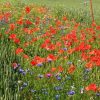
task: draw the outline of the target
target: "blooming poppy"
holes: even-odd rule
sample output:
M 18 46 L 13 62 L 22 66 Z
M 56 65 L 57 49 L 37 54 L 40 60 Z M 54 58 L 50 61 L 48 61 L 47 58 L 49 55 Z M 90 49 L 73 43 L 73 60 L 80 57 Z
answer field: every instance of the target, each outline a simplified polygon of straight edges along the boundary
M 55 72 L 57 68 L 53 67 L 51 68 L 51 72 Z
M 34 66 L 38 63 L 33 59 L 31 62 L 31 65 Z
M 27 20 L 24 22 L 28 25 L 31 25 L 33 23 L 29 20 Z
M 16 50 L 16 54 L 19 54 L 23 52 L 24 50 L 21 48 L 17 48 Z
M 68 69 L 68 73 L 70 74 L 74 72 L 76 68 L 72 63 Z
M 17 24 L 22 25 L 23 23 L 23 18 L 20 18 L 17 22 Z
M 58 70 L 59 72 L 63 72 L 64 68 L 62 66 L 58 66 Z
M 65 16 L 64 15 L 62 19 L 65 21 L 67 20 L 67 17 Z
M 24 53 L 23 58 L 28 59 L 29 59 L 29 56 L 25 54 Z
M 57 59 L 57 57 L 52 54 L 49 54 L 47 57 L 47 61 L 53 61 Z
M 71 54 L 76 50 L 73 48 L 68 50 L 68 54 Z
M 15 38 L 14 41 L 17 45 L 18 44 L 20 43 L 20 39 L 19 38 Z
M 13 23 L 9 25 L 10 30 L 14 30 L 15 28 L 15 24 Z
M 97 88 L 96 84 L 92 83 L 90 84 L 86 87 L 85 88 L 86 91 L 91 91 L 89 90 L 96 92 Z
M 14 40 L 17 36 L 16 34 L 12 34 L 9 36 L 9 40 L 10 39 Z
M 30 7 L 27 6 L 25 9 L 25 11 L 28 15 L 29 14 L 31 10 Z
M 87 66 L 85 67 L 90 69 L 93 68 L 93 64 L 90 60 L 89 62 L 87 62 L 85 66 Z

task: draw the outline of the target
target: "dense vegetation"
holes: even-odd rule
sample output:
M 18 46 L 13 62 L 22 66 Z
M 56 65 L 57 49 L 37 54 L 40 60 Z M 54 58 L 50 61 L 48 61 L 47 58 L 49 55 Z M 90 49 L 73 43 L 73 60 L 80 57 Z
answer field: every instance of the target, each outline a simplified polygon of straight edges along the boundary
M 41 0 L 41 2 L 39 5 L 39 0 L 33 0 L 34 2 L 32 4 L 32 0 L 29 2 L 22 0 L 21 2 L 12 0 L 10 3 L 5 0 L 0 4 L 0 77 L 1 81 L 0 82 L 0 100 L 91 100 L 91 99 L 95 100 L 99 100 L 100 96 L 100 33 L 100 26 L 99 19 L 100 19 L 98 11 L 95 11 L 95 22 L 92 22 L 87 5 L 85 9 L 80 6 L 79 9 L 75 8 L 79 5 L 75 2 L 76 6 L 70 0 L 70 4 L 68 8 L 63 5 L 67 1 L 63 0 L 60 5 L 60 0 Z M 74 5 L 72 10 L 70 9 L 71 5 Z M 99 1 L 95 2 L 92 4 L 98 4 Z M 55 6 L 58 2 L 59 5 Z

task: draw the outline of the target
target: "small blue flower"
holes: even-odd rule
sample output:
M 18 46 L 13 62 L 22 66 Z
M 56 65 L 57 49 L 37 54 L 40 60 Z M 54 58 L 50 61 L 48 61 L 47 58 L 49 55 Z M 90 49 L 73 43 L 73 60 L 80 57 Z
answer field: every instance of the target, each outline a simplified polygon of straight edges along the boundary
M 61 97 L 60 96 L 58 93 L 56 96 L 55 94 L 55 99 L 57 100 Z
M 18 65 L 19 66 L 20 66 L 19 62 Z
M 63 48 L 64 51 L 67 51 L 67 48 Z
M 40 67 L 44 64 L 40 63 L 36 65 L 38 66 L 39 67 Z
M 24 71 L 21 67 L 19 70 L 19 73 L 23 73 Z
M 26 72 L 21 73 L 24 75 L 26 75 Z
M 62 87 L 58 86 L 54 87 L 55 90 L 62 90 Z
M 61 80 L 61 77 L 59 76 L 55 77 L 58 79 L 56 80 Z
M 100 96 L 100 92 L 95 94 L 97 95 L 95 96 Z
M 26 87 L 28 84 L 29 83 L 23 83 L 23 87 Z
M 74 95 L 75 93 L 75 91 L 70 91 L 66 94 L 70 95 Z
M 48 59 L 48 62 L 52 62 L 52 59 Z

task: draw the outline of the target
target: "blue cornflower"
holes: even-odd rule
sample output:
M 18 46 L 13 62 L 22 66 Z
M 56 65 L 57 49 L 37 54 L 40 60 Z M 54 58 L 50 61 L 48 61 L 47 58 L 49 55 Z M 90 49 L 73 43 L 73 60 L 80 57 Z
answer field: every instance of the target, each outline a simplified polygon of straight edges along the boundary
M 48 59 L 48 62 L 52 62 L 52 59 Z
M 64 51 L 67 51 L 67 48 L 63 48 Z
M 26 72 L 21 73 L 24 75 L 26 75 Z
M 38 66 L 39 67 L 40 67 L 44 64 L 40 63 L 36 65 Z
M 55 90 L 62 90 L 62 87 L 58 86 L 54 87 Z
M 70 91 L 66 94 L 70 95 L 74 95 L 75 93 L 75 91 L 71 91 L 73 90 Z
M 23 87 L 25 87 L 29 84 L 25 82 L 24 84 L 23 82 Z
M 23 73 L 24 71 L 21 67 L 19 70 L 19 73 Z
M 100 92 L 99 92 L 95 94 L 97 95 L 95 96 L 100 96 Z
M 56 80 L 61 80 L 61 77 L 59 76 L 55 77 L 58 79 Z
M 61 97 L 60 96 L 58 93 L 56 96 L 55 94 L 55 99 L 57 100 Z

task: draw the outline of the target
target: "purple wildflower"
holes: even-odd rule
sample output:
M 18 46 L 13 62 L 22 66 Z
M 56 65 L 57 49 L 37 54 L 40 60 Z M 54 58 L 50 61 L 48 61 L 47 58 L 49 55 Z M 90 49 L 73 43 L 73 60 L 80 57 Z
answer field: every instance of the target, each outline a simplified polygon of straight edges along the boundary
M 71 91 L 73 90 L 70 91 L 66 94 L 70 95 L 74 95 L 75 93 L 75 91 Z
M 61 77 L 59 76 L 55 77 L 58 79 L 56 80 L 61 80 Z

